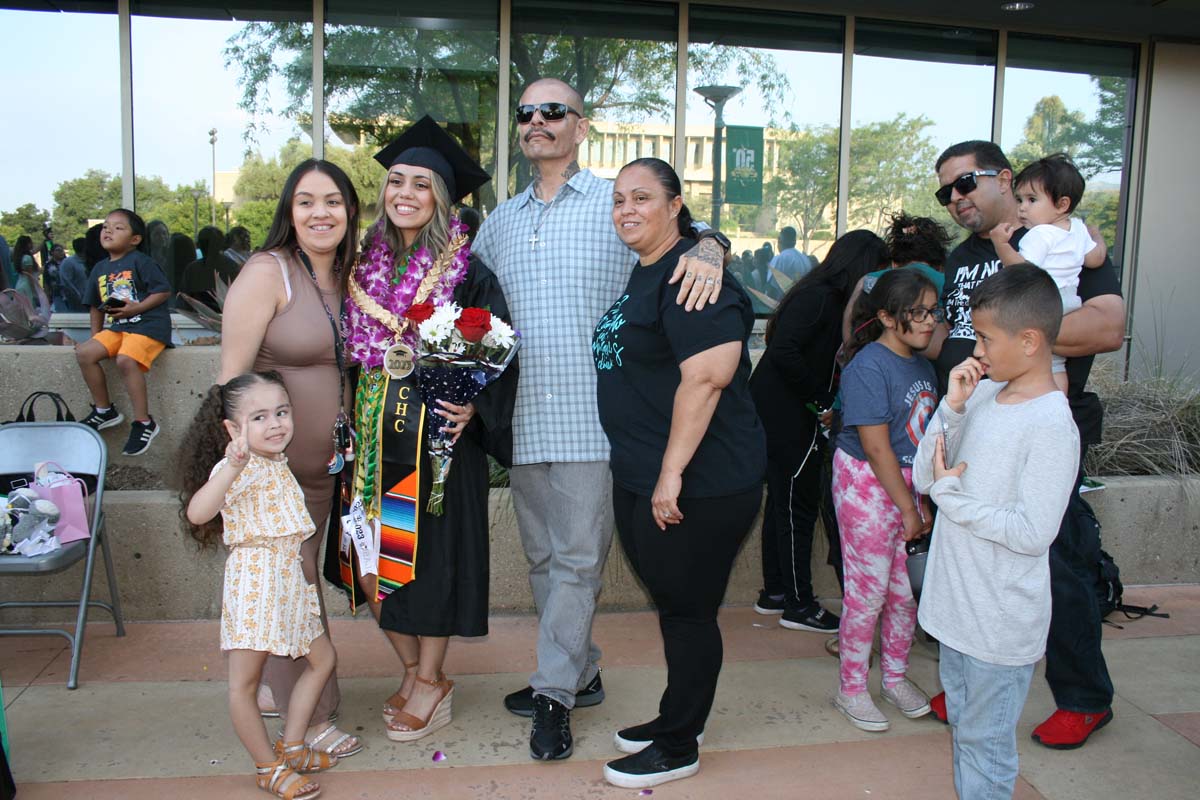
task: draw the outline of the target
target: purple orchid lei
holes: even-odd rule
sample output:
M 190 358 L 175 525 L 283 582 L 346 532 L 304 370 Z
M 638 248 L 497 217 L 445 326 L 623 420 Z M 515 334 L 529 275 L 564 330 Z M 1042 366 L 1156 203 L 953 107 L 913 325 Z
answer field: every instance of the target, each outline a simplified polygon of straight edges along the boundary
M 396 266 L 395 255 L 380 234 L 376 234 L 366 252 L 355 268 L 354 277 L 363 291 L 387 310 L 399 317 L 412 305 L 421 282 L 435 262 L 434 256 L 424 247 L 413 253 L 409 259 L 406 270 L 394 286 L 392 281 Z M 367 314 L 352 299 L 347 298 L 347 352 L 351 360 L 368 368 L 376 368 L 382 366 L 384 353 L 396 340 L 392 330 Z M 437 305 L 449 303 L 455 289 L 467 274 L 470 251 L 469 243 L 465 243 L 455 253 L 426 300 Z M 467 227 L 456 216 L 450 220 L 449 242 L 466 233 Z M 418 342 L 415 326 L 408 326 L 399 339 L 416 349 Z

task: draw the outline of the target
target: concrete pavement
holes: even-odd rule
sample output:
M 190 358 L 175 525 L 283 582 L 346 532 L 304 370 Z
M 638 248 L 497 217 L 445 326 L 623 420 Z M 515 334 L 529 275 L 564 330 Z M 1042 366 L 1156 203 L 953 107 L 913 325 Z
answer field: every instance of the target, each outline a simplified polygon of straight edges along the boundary
M 249 759 L 232 733 L 225 702 L 225 662 L 217 647 L 217 622 L 132 623 L 124 640 L 113 637 L 111 624 L 95 623 L 89 631 L 78 691 L 64 689 L 69 656 L 59 639 L 0 638 L 0 666 L 19 798 L 258 798 Z M 613 730 L 651 716 L 666 678 L 656 620 L 650 612 L 604 613 L 597 618 L 595 637 L 604 650 L 605 703 L 573 714 L 576 755 L 562 763 L 535 763 L 527 755 L 528 722 L 504 711 L 501 696 L 523 685 L 534 665 L 535 620 L 530 616 L 494 617 L 488 638 L 452 642 L 447 671 L 457 682 L 453 724 L 418 743 L 394 744 L 384 738 L 379 705 L 396 687 L 397 662 L 370 619 L 334 619 L 333 636 L 339 652 L 342 693 L 341 725 L 365 737 L 368 748 L 319 778 L 329 798 L 631 798 L 639 792 L 609 787 L 600 776 L 603 762 L 617 756 L 610 743 Z M 836 662 L 823 652 L 824 635 L 788 631 L 743 606 L 722 611 L 726 661 L 696 777 L 654 789 L 659 798 L 952 798 L 948 729 L 931 718 L 908 720 L 884 703 L 893 728 L 885 734 L 862 733 L 846 723 L 828 703 L 836 681 Z M 1196 798 L 1200 793 L 1200 695 L 1195 666 L 1200 658 L 1200 585 L 1130 587 L 1127 602 L 1160 605 L 1172 619 L 1115 620 L 1125 628 L 1105 627 L 1105 650 L 1116 685 L 1115 720 L 1080 751 L 1048 751 L 1029 740 L 1029 731 L 1053 709 L 1050 694 L 1038 671 L 1019 729 L 1022 774 L 1016 797 L 1056 799 Z M 920 643 L 913 648 L 911 677 L 930 692 L 937 691 L 935 652 Z M 878 693 L 878 670 L 872 675 L 872 691 Z

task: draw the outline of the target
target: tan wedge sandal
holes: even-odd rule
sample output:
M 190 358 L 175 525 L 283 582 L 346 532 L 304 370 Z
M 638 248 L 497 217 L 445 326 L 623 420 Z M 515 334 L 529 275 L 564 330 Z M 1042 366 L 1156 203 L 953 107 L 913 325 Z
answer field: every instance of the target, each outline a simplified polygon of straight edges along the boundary
M 388 723 L 386 733 L 388 738 L 393 741 L 405 742 L 418 740 L 449 724 L 452 719 L 452 705 L 454 682 L 443 677 L 436 681 L 431 681 L 416 675 L 415 680 L 426 685 L 439 689 L 443 694 L 427 719 L 422 719 L 402 710 Z M 398 725 L 405 725 L 409 729 L 397 729 Z
M 258 788 L 285 800 L 314 800 L 321 795 L 321 789 L 318 783 L 304 777 L 288 765 L 286 759 L 281 757 L 275 761 L 265 763 L 255 762 L 256 772 L 256 783 Z M 316 787 L 306 792 L 300 792 L 307 786 Z
M 408 698 L 401 694 L 403 686 L 401 686 L 385 701 L 382 712 L 383 720 L 385 724 L 390 723 L 395 716 L 401 712 Z M 419 662 L 407 663 L 402 663 L 406 670 L 406 676 L 408 671 L 414 670 L 419 666 Z
M 338 763 L 338 756 L 314 749 L 303 740 L 292 742 L 285 742 L 281 740 L 276 742 L 276 752 L 287 764 L 291 768 L 299 773 L 306 774 L 323 771 L 331 768 Z

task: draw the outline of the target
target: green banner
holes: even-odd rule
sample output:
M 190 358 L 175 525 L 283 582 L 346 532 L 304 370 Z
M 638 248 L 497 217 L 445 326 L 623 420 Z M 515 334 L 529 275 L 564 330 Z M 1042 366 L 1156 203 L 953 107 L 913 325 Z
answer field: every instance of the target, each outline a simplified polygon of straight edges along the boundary
M 725 126 L 725 149 L 726 181 L 723 202 L 729 204 L 761 205 L 763 201 L 763 182 L 764 136 L 762 127 L 740 126 Z

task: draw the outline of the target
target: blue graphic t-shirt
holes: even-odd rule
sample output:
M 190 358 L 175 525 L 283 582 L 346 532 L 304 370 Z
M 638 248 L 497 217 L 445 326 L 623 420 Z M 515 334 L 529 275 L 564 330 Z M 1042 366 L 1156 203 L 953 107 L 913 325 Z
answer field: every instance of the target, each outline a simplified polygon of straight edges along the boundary
M 920 441 L 937 405 L 936 376 L 932 363 L 919 353 L 904 359 L 877 341 L 868 344 L 858 352 L 843 372 L 840 387 L 843 429 L 837 435 L 836 446 L 859 461 L 867 461 L 856 426 L 887 424 L 891 447 L 902 467 L 911 467 Z
M 747 387 L 751 368 L 746 342 L 752 330 L 754 317 L 748 296 L 732 276 L 726 275 L 717 303 L 689 313 L 675 303 L 677 287 L 666 284 L 680 256 L 695 244 L 684 238 L 655 264 L 635 267 L 624 292 L 597 324 L 591 344 L 597 372 L 597 399 L 601 424 L 611 445 L 610 464 L 615 484 L 645 497 L 653 494 L 670 432 L 675 395 L 681 380 L 680 364 L 698 353 L 728 342 L 742 342 L 741 360 L 730 384 L 722 390 L 709 427 L 683 475 L 681 497 L 716 497 L 742 492 L 760 483 L 765 472 L 766 454 L 765 435 Z

